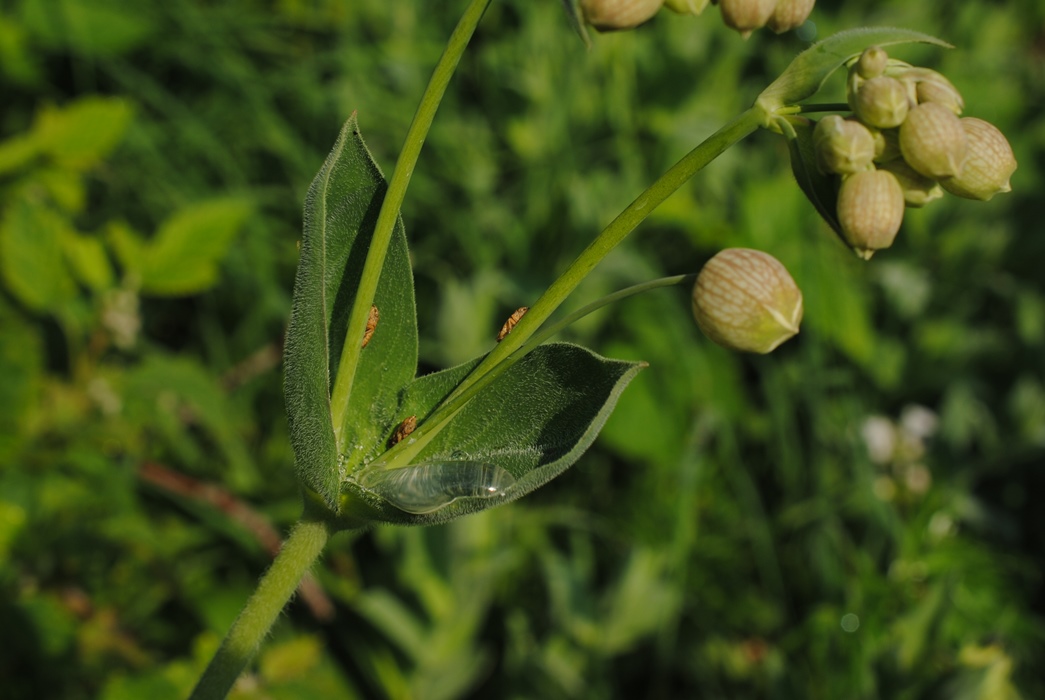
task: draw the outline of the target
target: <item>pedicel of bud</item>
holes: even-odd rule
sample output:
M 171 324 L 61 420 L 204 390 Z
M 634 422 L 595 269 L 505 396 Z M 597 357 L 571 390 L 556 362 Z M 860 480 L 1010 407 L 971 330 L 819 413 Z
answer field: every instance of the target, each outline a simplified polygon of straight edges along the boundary
M 709 0 L 665 0 L 663 5 L 670 10 L 678 14 L 687 14 L 698 15 L 702 13 L 709 3 Z
M 585 21 L 599 31 L 610 31 L 631 29 L 647 21 L 655 15 L 664 4 L 664 0 L 580 0 L 580 6 Z
M 726 25 L 740 32 L 745 39 L 755 30 L 765 26 L 775 9 L 778 0 L 719 0 L 723 19 Z
M 820 120 L 814 130 L 813 142 L 818 164 L 823 173 L 848 174 L 867 169 L 870 165 L 875 154 L 875 144 L 873 134 L 859 121 L 847 120 L 837 115 L 829 115 Z
M 868 259 L 877 251 L 891 246 L 901 225 L 905 206 L 903 190 L 895 176 L 884 170 L 862 171 L 844 178 L 839 191 L 837 207 L 837 216 L 844 238 L 861 258 Z
M 815 4 L 815 0 L 778 0 L 775 8 L 767 23 L 770 29 L 777 34 L 783 33 L 801 26 L 808 18 Z
M 935 180 L 925 177 L 916 171 L 902 159 L 895 159 L 879 165 L 879 169 L 892 173 L 896 178 L 902 189 L 906 206 L 914 208 L 919 208 L 930 202 L 943 196 L 943 189 Z
M 879 76 L 883 74 L 888 62 L 888 56 L 885 50 L 877 46 L 870 46 L 860 56 L 854 65 L 853 70 L 863 79 L 868 80 Z
M 1017 163 L 1011 147 L 1005 136 L 993 125 L 981 119 L 967 117 L 959 120 L 966 135 L 968 149 L 966 159 L 960 172 L 957 176 L 941 180 L 942 187 L 949 192 L 961 197 L 986 201 L 998 193 L 1011 191 L 1010 178 L 1017 168 Z
M 726 348 L 745 352 L 768 353 L 798 333 L 803 313 L 802 294 L 784 266 L 772 256 L 760 251 L 741 248 L 731 248 L 718 252 L 701 270 L 692 292 L 692 307 L 695 320 L 704 334 L 714 342 Z
M 854 94 L 850 95 L 850 105 L 857 117 L 867 125 L 882 129 L 900 126 L 905 120 L 910 105 L 905 87 L 898 79 L 882 75 L 867 80 L 861 84 Z
M 961 115 L 964 108 L 964 101 L 959 91 L 946 77 L 934 70 L 917 67 L 912 67 L 898 73 L 896 77 L 907 85 L 909 94 L 913 97 L 913 102 L 919 104 L 929 102 L 934 102 L 945 106 L 957 115 Z
M 967 149 L 967 137 L 959 119 L 949 108 L 934 102 L 928 102 L 913 107 L 899 130 L 900 147 L 904 158 L 914 169 L 923 175 L 937 180 L 958 175 L 965 161 Z

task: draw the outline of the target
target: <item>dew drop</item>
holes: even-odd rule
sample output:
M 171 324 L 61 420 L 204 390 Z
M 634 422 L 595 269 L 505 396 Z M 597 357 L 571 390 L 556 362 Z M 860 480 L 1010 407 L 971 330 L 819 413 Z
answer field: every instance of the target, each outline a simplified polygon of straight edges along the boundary
M 508 489 L 515 484 L 515 479 L 508 471 L 494 465 L 476 461 L 458 461 L 431 462 L 409 467 L 380 471 L 364 476 L 360 482 L 363 487 L 371 490 L 396 508 L 412 514 L 428 514 L 444 508 L 459 498 L 494 499 L 503 497 Z

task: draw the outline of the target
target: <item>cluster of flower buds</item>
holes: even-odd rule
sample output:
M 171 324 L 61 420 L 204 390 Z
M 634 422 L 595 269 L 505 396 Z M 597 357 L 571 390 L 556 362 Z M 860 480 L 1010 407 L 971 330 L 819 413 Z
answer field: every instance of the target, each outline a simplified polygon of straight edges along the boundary
M 783 264 L 765 252 L 741 248 L 730 248 L 721 251 L 707 262 L 698 276 L 692 292 L 692 310 L 697 324 L 708 338 L 727 349 L 767 354 L 797 333 L 803 314 L 803 300 L 801 292 Z
M 864 259 L 891 245 L 902 223 L 905 207 L 920 207 L 942 196 L 944 190 L 964 198 L 987 200 L 1000 192 L 1011 191 L 1009 181 L 1017 165 L 1012 149 L 1003 134 L 988 122 L 970 117 L 960 118 L 965 105 L 959 92 L 941 73 L 890 59 L 881 47 L 869 47 L 850 66 L 846 93 L 853 116 L 849 118 L 833 115 L 821 119 L 814 131 L 813 138 L 818 166 L 823 173 L 842 177 L 837 203 L 837 218 L 845 239 Z
M 649 20 L 664 6 L 679 14 L 700 15 L 709 3 L 720 5 L 723 19 L 726 25 L 738 31 L 746 38 L 755 30 L 768 25 L 775 33 L 782 33 L 798 27 L 806 21 L 814 6 L 816 0 L 580 0 L 580 9 L 586 22 L 600 31 L 620 30 L 633 28 Z

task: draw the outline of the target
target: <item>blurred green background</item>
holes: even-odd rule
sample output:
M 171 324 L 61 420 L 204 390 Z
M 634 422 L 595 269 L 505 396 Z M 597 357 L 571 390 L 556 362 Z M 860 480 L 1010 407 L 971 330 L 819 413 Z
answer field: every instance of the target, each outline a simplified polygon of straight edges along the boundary
M 649 361 L 591 451 L 567 474 L 521 502 L 431 529 L 387 529 L 335 539 L 308 592 L 290 606 L 234 695 L 240 698 L 948 698 L 972 700 L 1045 697 L 1045 507 L 1045 285 L 1041 209 L 1045 152 L 1045 6 L 1035 0 L 948 3 L 819 3 L 801 36 L 757 32 L 746 42 L 723 26 L 714 7 L 698 18 L 663 13 L 634 33 L 596 36 L 590 52 L 573 35 L 558 0 L 496 1 L 488 12 L 436 119 L 403 209 L 419 293 L 422 373 L 484 353 L 507 313 L 532 301 L 599 230 L 666 167 L 744 108 L 812 37 L 870 23 L 914 28 L 953 42 L 955 51 L 908 46 L 893 55 L 943 71 L 965 95 L 967 114 L 991 120 L 1009 136 L 1020 164 L 1010 193 L 985 204 L 950 198 L 908 214 L 896 245 L 866 265 L 841 246 L 792 183 L 783 139 L 762 131 L 723 156 L 672 198 L 591 276 L 569 306 L 652 277 L 693 271 L 723 246 L 757 246 L 784 261 L 805 292 L 804 332 L 770 357 L 737 357 L 707 343 L 694 326 L 686 290 L 659 290 L 588 317 L 566 336 L 609 356 Z M 300 511 L 283 408 L 279 356 L 297 256 L 302 197 L 343 122 L 354 109 L 374 157 L 389 173 L 424 84 L 465 2 L 354 0 L 3 0 L 0 13 L 0 690 L 2 698 L 177 698 L 185 695 L 270 559 L 271 548 Z M 826 100 L 842 96 L 837 75 Z

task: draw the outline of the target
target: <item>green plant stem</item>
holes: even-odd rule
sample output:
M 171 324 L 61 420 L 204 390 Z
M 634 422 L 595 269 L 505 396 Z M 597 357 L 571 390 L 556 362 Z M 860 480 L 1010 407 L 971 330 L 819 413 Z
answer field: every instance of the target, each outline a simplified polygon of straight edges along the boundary
M 302 577 L 320 555 L 331 534 L 326 522 L 303 520 L 295 525 L 271 566 L 261 579 L 257 588 L 234 623 L 200 679 L 191 696 L 191 700 L 218 700 L 225 698 L 235 681 L 257 650 L 281 611 L 296 589 Z
M 344 423 L 361 349 L 361 342 L 369 313 L 376 291 L 395 224 L 421 149 L 449 82 L 476 28 L 491 0 L 472 0 L 455 28 L 426 88 L 409 129 L 382 203 L 347 326 L 346 336 L 331 396 L 331 414 L 338 453 L 344 452 Z
M 493 350 L 482 361 L 441 405 L 412 435 L 413 440 L 399 442 L 374 464 L 374 468 L 392 468 L 408 466 L 413 458 L 472 397 L 499 376 L 508 366 L 505 360 L 521 349 L 566 298 L 606 255 L 610 252 L 658 206 L 694 175 L 731 146 L 755 131 L 767 121 L 767 115 L 762 108 L 755 106 L 743 112 L 692 150 L 652 184 L 618 215 L 551 285 L 523 317 L 511 333 Z
M 648 281 L 625 288 L 596 300 L 566 316 L 536 333 L 521 347 L 519 351 L 505 361 L 511 363 L 521 358 L 541 344 L 557 334 L 570 325 L 591 313 L 603 307 L 629 297 L 654 289 L 670 286 L 691 284 L 696 281 L 697 273 L 691 273 L 682 275 L 671 276 Z
M 841 112 L 851 111 L 850 106 L 846 103 L 817 103 L 811 104 L 797 105 L 790 107 L 781 108 L 775 111 L 775 115 L 784 115 L 804 113 Z

